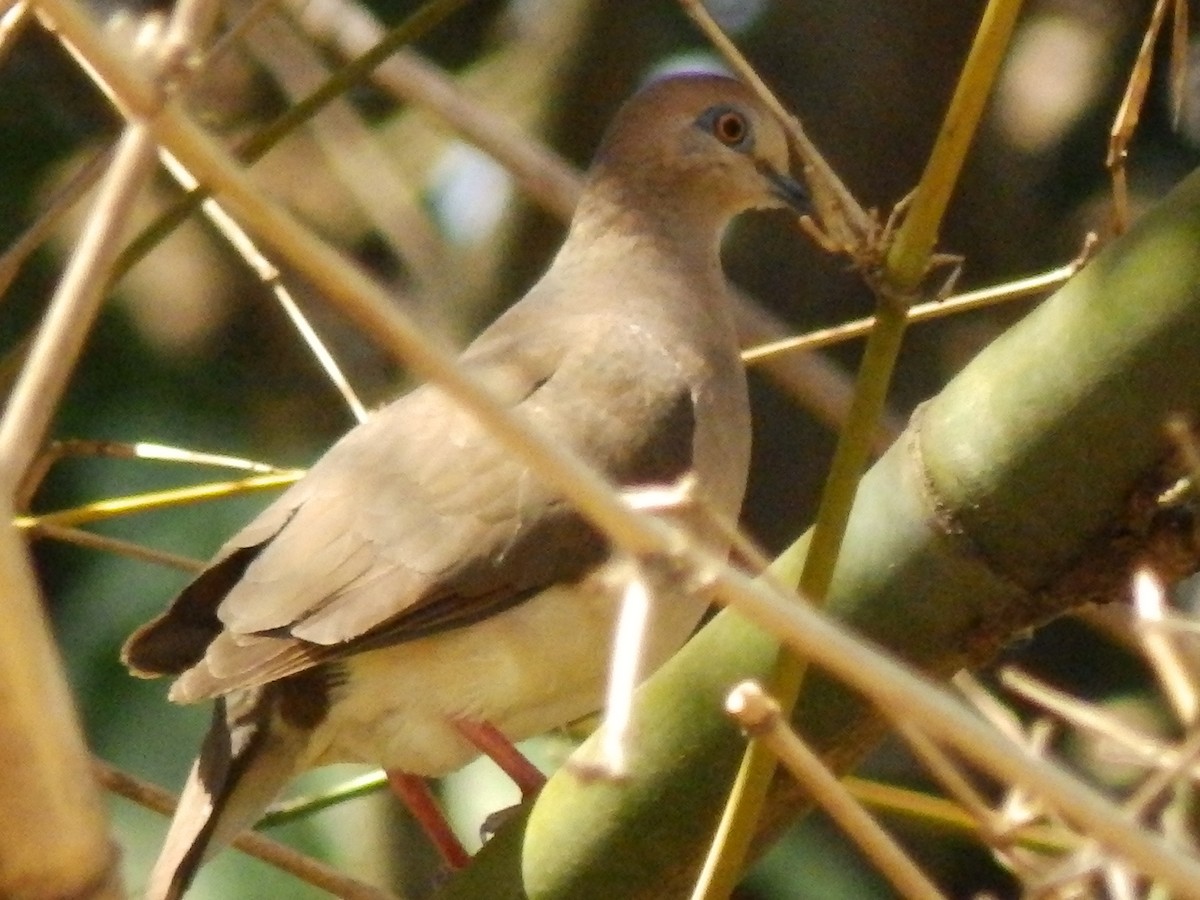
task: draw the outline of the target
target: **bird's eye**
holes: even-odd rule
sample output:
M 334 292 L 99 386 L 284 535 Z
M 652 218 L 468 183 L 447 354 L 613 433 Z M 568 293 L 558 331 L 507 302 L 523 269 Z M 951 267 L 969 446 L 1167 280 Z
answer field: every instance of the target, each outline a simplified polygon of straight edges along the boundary
M 731 147 L 736 147 L 744 141 L 749 131 L 749 125 L 743 116 L 733 111 L 725 111 L 713 119 L 712 128 L 713 135 L 724 144 Z
M 713 136 L 724 145 L 733 149 L 744 152 L 752 149 L 753 139 L 751 124 L 745 114 L 728 105 L 721 105 L 710 108 L 697 118 L 695 125 Z

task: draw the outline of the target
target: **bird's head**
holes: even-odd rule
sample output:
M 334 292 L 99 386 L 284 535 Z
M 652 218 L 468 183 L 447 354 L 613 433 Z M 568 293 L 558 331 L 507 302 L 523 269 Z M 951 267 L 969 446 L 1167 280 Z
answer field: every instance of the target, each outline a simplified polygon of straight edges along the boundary
M 731 217 L 752 208 L 789 207 L 801 213 L 809 208 L 806 190 L 792 177 L 790 144 L 783 125 L 742 82 L 722 76 L 692 74 L 665 78 L 652 83 L 628 100 L 615 117 L 598 150 L 589 175 L 589 190 L 606 193 L 625 205 L 642 210 L 660 210 L 666 215 L 700 218 L 720 229 Z

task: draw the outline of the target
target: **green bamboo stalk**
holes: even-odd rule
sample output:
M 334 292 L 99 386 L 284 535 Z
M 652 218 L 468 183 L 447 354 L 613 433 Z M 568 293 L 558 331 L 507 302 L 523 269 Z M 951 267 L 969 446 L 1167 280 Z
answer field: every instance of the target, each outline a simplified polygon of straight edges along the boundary
M 846 424 L 842 429 L 820 501 L 809 547 L 798 578 L 778 565 L 774 573 L 786 584 L 796 584 L 807 601 L 824 606 L 861 476 L 869 460 L 874 432 L 882 415 L 907 323 L 907 311 L 929 269 L 941 222 L 1014 28 L 1022 0 L 991 0 L 985 11 L 941 129 L 894 243 L 887 249 L 874 326 L 868 338 Z M 694 900 L 725 900 L 737 884 L 776 765 L 774 755 L 753 738 L 748 745 L 694 894 Z M 795 709 L 805 676 L 805 663 L 781 648 L 767 687 L 787 716 Z
M 1125 514 L 1130 495 L 1167 454 L 1160 427 L 1170 412 L 1200 409 L 1200 223 L 1200 173 L 1193 175 L 1059 292 L 992 344 L 915 417 L 905 434 L 863 478 L 829 596 L 829 609 L 869 637 L 937 676 L 986 662 L 1011 637 L 1086 600 L 1121 596 L 1132 560 L 1180 547 L 1169 529 L 1149 529 Z M 629 783 L 581 785 L 565 771 L 552 778 L 528 818 L 515 821 L 484 848 L 473 865 L 445 888 L 442 899 L 533 897 L 545 900 L 623 897 L 632 900 L 686 897 L 724 799 L 723 783 L 735 772 L 742 741 L 720 710 L 728 687 L 745 677 L 764 678 L 772 669 L 775 641 L 733 614 L 722 613 L 639 691 L 636 718 L 639 740 Z M 795 723 L 838 772 L 848 770 L 884 731 L 881 719 L 868 706 L 815 672 L 806 679 Z M 776 835 L 805 807 L 801 792 L 786 779 L 777 779 L 769 796 L 757 845 Z M 788 550 L 780 565 L 799 565 L 808 547 L 804 537 Z

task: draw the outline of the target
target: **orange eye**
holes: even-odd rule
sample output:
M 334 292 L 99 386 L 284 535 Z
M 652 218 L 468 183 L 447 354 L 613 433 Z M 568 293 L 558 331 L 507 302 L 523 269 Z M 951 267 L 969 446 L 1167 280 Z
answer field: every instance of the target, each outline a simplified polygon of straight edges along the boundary
M 724 144 L 732 147 L 741 143 L 747 136 L 749 129 L 748 124 L 742 115 L 732 111 L 727 111 L 714 118 L 712 125 L 712 131 L 715 137 Z

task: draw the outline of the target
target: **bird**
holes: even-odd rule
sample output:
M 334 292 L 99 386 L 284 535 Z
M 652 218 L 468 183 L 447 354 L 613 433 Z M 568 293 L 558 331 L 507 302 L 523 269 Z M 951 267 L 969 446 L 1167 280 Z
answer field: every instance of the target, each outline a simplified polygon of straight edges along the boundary
M 211 725 L 188 777 L 146 892 L 154 900 L 181 897 L 204 860 L 255 821 L 294 777 L 311 768 L 346 761 L 382 766 L 438 842 L 436 830 L 421 813 L 423 779 L 445 775 L 486 751 L 534 791 L 540 782 L 506 752 L 513 743 L 581 718 L 602 706 L 611 635 L 620 605 L 610 578 L 619 555 L 600 532 L 522 460 L 509 453 L 446 392 L 430 382 L 384 405 L 343 436 L 296 482 L 228 541 L 161 615 L 134 631 L 122 649 L 122 661 L 138 677 L 174 676 L 168 697 L 181 704 L 215 700 Z M 791 174 L 792 156 L 785 127 L 744 84 L 727 76 L 689 74 L 664 77 L 640 89 L 620 108 L 598 146 L 564 242 L 540 279 L 460 353 L 461 367 L 549 439 L 568 447 L 624 491 L 689 482 L 706 509 L 730 520 L 738 515 L 748 479 L 751 431 L 748 389 L 719 251 L 727 224 L 743 211 L 759 208 L 807 209 L 807 192 Z M 696 590 L 654 590 L 640 671 L 649 673 L 683 645 L 709 603 Z M 728 534 L 690 504 L 670 514 L 702 545 L 727 554 Z

